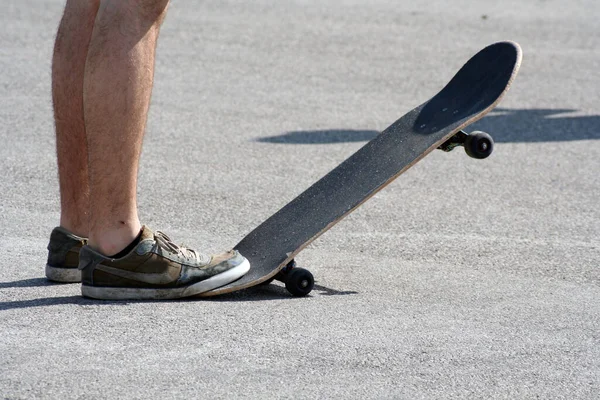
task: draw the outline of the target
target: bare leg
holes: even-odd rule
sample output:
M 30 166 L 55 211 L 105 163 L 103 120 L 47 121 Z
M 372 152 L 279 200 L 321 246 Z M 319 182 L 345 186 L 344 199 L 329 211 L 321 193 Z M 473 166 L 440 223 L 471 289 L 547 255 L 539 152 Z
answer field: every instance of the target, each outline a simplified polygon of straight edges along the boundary
M 86 237 L 88 233 L 89 194 L 86 139 L 83 110 L 83 92 L 84 70 L 88 48 L 100 0 L 67 0 L 64 13 L 57 34 L 52 63 L 52 92 L 56 130 L 56 140 L 61 200 L 61 211 L 60 226 L 80 236 Z
M 87 136 L 90 191 L 90 218 L 89 245 L 106 255 L 116 254 L 133 241 L 140 231 L 141 227 L 137 211 L 137 180 L 138 166 L 152 89 L 156 43 L 162 21 L 165 15 L 169 0 L 101 0 L 90 43 L 85 72 L 83 96 L 86 132 Z

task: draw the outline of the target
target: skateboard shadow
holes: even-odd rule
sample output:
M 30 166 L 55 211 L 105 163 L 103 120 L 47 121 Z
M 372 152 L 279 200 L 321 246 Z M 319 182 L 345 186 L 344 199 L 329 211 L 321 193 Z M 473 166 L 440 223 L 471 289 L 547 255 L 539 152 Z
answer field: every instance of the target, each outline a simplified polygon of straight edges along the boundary
M 563 115 L 578 111 L 573 109 L 509 109 L 499 108 L 469 127 L 468 130 L 483 130 L 491 134 L 496 142 L 502 143 L 537 142 L 553 142 L 583 140 L 600 140 L 600 115 L 582 116 Z
M 267 285 L 261 285 L 238 291 L 213 297 L 204 298 L 205 301 L 228 302 L 259 301 L 289 299 L 291 300 L 295 298 L 284 287 L 277 284 L 269 284 Z M 355 291 L 342 291 L 315 284 L 312 292 L 306 297 L 314 297 L 315 294 L 331 296 L 336 295 L 348 295 L 359 294 Z
M 343 291 L 337 290 L 320 285 L 315 284 L 314 287 L 313 291 L 316 291 L 320 292 L 319 295 L 333 296 L 334 295 L 350 295 L 357 294 L 360 292 L 354 291 Z
M 556 141 L 600 140 L 600 115 L 582 116 L 563 115 L 577 112 L 573 109 L 515 109 L 497 108 L 481 120 L 469 126 L 467 131 L 482 130 L 490 133 L 496 143 L 558 142 Z M 350 142 L 365 142 L 374 138 L 380 132 L 373 130 L 330 129 L 326 130 L 315 130 L 286 132 L 276 136 L 264 137 L 256 139 L 257 142 L 287 144 L 326 144 Z
M 288 291 L 284 287 L 273 284 L 261 285 L 217 296 L 200 298 L 199 299 L 203 301 L 222 302 L 244 302 L 257 301 L 278 300 L 292 297 Z

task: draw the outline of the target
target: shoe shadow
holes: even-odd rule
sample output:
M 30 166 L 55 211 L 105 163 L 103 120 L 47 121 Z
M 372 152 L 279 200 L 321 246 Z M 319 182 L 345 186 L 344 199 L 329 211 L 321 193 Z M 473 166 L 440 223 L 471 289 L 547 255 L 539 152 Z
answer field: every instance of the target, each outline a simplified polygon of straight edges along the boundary
M 205 298 L 199 297 L 192 297 L 180 299 L 162 300 L 118 300 L 120 301 L 90 299 L 79 295 L 52 297 L 44 297 L 34 299 L 0 302 L 0 312 L 15 309 L 52 306 L 59 305 L 95 306 L 118 305 L 122 306 L 137 303 L 191 302 L 198 301 L 233 302 L 242 302 L 276 300 L 287 299 L 291 300 L 295 298 L 282 286 L 275 284 L 269 284 L 267 285 L 261 285 L 235 292 L 218 296 Z M 0 289 L 8 288 L 51 286 L 61 286 L 66 284 L 51 282 L 44 278 L 34 278 L 11 282 L 4 282 L 0 283 Z M 312 294 L 307 295 L 312 298 L 315 294 L 328 296 L 337 295 L 346 295 L 359 294 L 355 291 L 342 291 L 315 284 Z
M 600 115 L 582 116 L 563 115 L 578 111 L 573 109 L 515 109 L 497 108 L 481 120 L 468 127 L 469 131 L 482 130 L 491 134 L 496 143 L 521 143 L 590 140 L 600 140 Z M 374 130 L 328 129 L 326 130 L 315 130 L 286 132 L 276 136 L 265 137 L 254 139 L 258 142 L 288 144 L 327 144 L 349 142 L 367 142 L 380 133 Z
M 38 287 L 49 286 L 58 286 L 65 285 L 65 283 L 52 282 L 45 278 L 32 278 L 28 279 L 25 279 L 17 281 L 9 282 L 0 282 L 0 289 L 11 288 Z
M 86 308 L 98 306 L 124 306 L 136 303 L 162 303 L 169 302 L 173 303 L 178 302 L 184 302 L 193 301 L 193 298 L 174 299 L 166 300 L 102 300 L 86 298 L 80 295 L 75 295 L 71 296 L 49 297 L 15 301 L 0 302 L 0 312 L 13 309 L 41 307 L 60 305 L 76 305 L 86 307 Z
M 59 305 L 73 305 L 86 306 L 109 305 L 125 305 L 132 302 L 114 301 L 105 301 L 88 299 L 78 295 L 72 296 L 50 297 L 15 301 L 0 302 L 0 312 L 15 309 L 52 306 Z

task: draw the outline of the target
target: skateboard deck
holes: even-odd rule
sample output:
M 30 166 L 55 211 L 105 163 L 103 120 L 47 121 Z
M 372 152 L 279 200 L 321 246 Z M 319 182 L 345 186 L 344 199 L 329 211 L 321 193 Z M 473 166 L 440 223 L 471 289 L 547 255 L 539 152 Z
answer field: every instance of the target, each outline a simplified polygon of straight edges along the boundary
M 490 136 L 484 133 L 470 135 L 462 130 L 485 115 L 496 106 L 509 88 L 519 70 L 522 54 L 518 43 L 506 41 L 493 44 L 485 48 L 472 57 L 440 92 L 399 119 L 351 156 L 257 227 L 234 247 L 250 261 L 251 269 L 245 276 L 234 282 L 201 295 L 210 296 L 228 293 L 258 285 L 276 278 L 285 282 L 288 289 L 294 295 L 306 295 L 313 287 L 314 279 L 308 271 L 294 267 L 294 257 L 308 245 L 429 153 L 437 148 L 448 151 L 459 145 L 463 145 L 470 156 L 482 159 L 491 153 L 493 142 Z

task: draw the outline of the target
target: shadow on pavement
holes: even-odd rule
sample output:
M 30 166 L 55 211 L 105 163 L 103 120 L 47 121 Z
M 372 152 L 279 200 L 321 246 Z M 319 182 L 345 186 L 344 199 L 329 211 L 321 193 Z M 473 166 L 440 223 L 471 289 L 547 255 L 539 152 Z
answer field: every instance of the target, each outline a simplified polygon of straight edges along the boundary
M 358 292 L 354 291 L 341 291 L 325 287 L 326 286 L 316 285 L 315 283 L 313 291 L 314 290 L 321 292 L 320 295 L 325 295 L 329 296 L 334 295 L 347 295 L 358 294 Z
M 0 302 L 0 311 L 4 311 L 12 309 L 39 307 L 61 305 L 78 305 L 85 306 L 108 305 L 124 305 L 129 302 L 101 301 L 88 299 L 77 295 L 73 296 L 51 297 L 24 300 Z
M 274 284 L 268 284 L 270 285 L 258 286 L 228 294 L 208 298 L 192 297 L 182 299 L 164 300 L 132 300 L 120 301 L 96 300 L 83 297 L 79 295 L 56 297 L 44 297 L 34 299 L 0 302 L 0 312 L 13 309 L 53 306 L 58 305 L 72 305 L 87 306 L 126 305 L 134 303 L 179 302 L 209 301 L 222 302 L 243 302 L 287 299 L 291 300 L 295 298 L 289 293 L 285 287 Z M 21 287 L 46 286 L 51 286 L 62 285 L 49 282 L 47 284 L 42 284 L 36 281 L 43 281 L 47 282 L 45 278 L 37 278 L 13 282 L 4 282 L 0 288 Z M 308 297 L 314 296 L 315 292 L 319 292 L 318 295 L 347 295 L 358 294 L 358 292 L 352 291 L 341 291 L 315 284 L 313 291 Z
M 288 132 L 281 135 L 256 139 L 260 142 L 292 144 L 325 144 L 347 142 L 359 142 L 368 141 L 375 137 L 380 132 L 373 130 L 329 129 L 331 130 L 301 131 Z
M 50 281 L 45 278 L 32 278 L 30 279 L 26 279 L 17 281 L 9 282 L 0 282 L 0 289 L 10 288 L 31 287 L 56 286 L 64 285 L 65 284 Z
M 290 299 L 290 300 L 295 298 L 282 286 L 275 284 L 269 284 L 267 285 L 257 286 L 231 293 L 213 297 L 204 298 L 204 300 L 213 301 L 233 302 L 256 301 L 273 300 Z M 358 292 L 352 291 L 342 291 L 315 284 L 312 292 L 306 297 L 312 297 L 319 292 L 318 295 L 325 295 L 329 296 L 336 295 L 347 295 L 358 294 Z
M 238 302 L 255 301 L 278 300 L 292 297 L 284 287 L 273 284 L 266 285 L 260 285 L 246 289 L 213 297 L 199 298 L 204 301 L 227 302 Z
M 73 305 L 84 306 L 87 308 L 98 306 L 116 306 L 123 306 L 135 303 L 153 303 L 176 302 L 183 302 L 196 301 L 199 299 L 190 298 L 166 300 L 99 300 L 87 298 L 77 295 L 72 296 L 52 297 L 45 297 L 33 299 L 2 302 L 0 302 L 0 311 L 4 311 L 12 309 L 39 307 L 62 305 Z
M 489 132 L 497 143 L 545 142 L 584 140 L 600 140 L 600 115 L 586 116 L 561 116 L 561 114 L 573 113 L 578 110 L 568 109 L 511 109 L 497 108 L 481 120 L 468 127 L 467 131 L 480 130 Z M 298 131 L 287 132 L 280 135 L 255 139 L 259 142 L 291 144 L 324 144 L 368 141 L 375 137 L 380 132 L 373 130 L 330 129 L 326 130 Z

